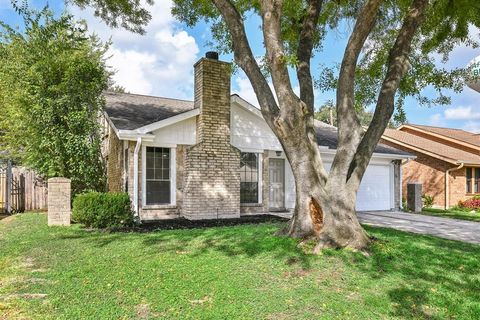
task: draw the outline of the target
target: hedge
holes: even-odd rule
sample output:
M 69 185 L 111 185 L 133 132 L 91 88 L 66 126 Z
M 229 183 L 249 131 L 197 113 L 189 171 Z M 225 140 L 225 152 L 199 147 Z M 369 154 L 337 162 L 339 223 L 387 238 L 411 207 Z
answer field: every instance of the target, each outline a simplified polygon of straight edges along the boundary
M 123 192 L 117 193 L 88 192 L 76 196 L 73 203 L 72 218 L 75 222 L 83 224 L 87 227 L 98 228 L 118 228 L 132 225 L 134 223 L 133 212 L 131 208 L 131 203 L 128 194 Z

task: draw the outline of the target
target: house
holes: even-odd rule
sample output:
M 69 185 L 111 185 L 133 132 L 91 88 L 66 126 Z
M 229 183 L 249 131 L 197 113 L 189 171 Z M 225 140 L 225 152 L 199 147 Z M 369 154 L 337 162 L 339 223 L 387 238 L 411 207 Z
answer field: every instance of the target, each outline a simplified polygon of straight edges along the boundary
M 106 93 L 105 124 L 106 133 L 104 150 L 107 165 L 108 185 L 110 191 L 126 191 L 130 194 L 135 212 L 142 221 L 180 217 L 191 219 L 202 219 L 238 217 L 243 214 L 266 213 L 273 211 L 291 210 L 295 204 L 295 187 L 293 174 L 279 142 L 264 120 L 260 111 L 237 95 L 230 95 L 230 65 L 210 54 L 195 64 L 194 101 L 189 101 L 122 93 Z M 358 194 L 357 210 L 389 210 L 399 208 L 401 201 L 400 163 L 412 156 L 405 152 L 385 145 L 378 145 L 367 170 Z M 328 170 L 336 150 L 337 138 L 336 128 L 316 121 L 317 141 Z
M 401 126 L 398 130 L 387 129 L 383 137 L 383 143 L 415 155 L 415 159 L 410 161 L 402 166 L 403 186 L 404 193 L 408 182 L 422 182 L 423 193 L 434 197 L 434 207 L 448 208 L 457 204 L 460 200 L 464 200 L 480 193 L 480 135 L 462 130 L 409 124 Z

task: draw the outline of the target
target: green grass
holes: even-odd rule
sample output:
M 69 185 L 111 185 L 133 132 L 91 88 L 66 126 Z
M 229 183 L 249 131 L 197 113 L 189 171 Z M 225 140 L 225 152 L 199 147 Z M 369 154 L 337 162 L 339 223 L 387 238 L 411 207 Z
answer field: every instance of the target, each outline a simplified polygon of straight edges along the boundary
M 272 236 L 280 224 L 272 223 L 188 230 L 173 230 L 144 233 L 112 233 L 83 230 L 79 226 L 47 228 L 45 214 L 29 213 L 0 221 L 0 319 L 267 319 L 398 319 L 403 318 L 458 319 L 480 319 L 480 246 L 378 228 L 368 228 L 369 233 L 378 238 L 370 256 L 348 251 L 326 251 L 320 256 L 309 255 L 295 240 Z
M 457 210 L 452 209 L 448 210 L 437 209 L 431 208 L 425 208 L 422 210 L 422 214 L 434 216 L 451 218 L 463 220 L 473 221 L 480 222 L 480 213 L 478 212 L 473 212 Z

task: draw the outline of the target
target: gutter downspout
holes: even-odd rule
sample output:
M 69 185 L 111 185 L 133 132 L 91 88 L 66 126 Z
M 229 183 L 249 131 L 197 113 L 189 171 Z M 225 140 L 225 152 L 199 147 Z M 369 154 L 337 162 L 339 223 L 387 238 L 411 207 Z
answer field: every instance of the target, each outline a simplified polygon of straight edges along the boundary
M 138 192 L 139 188 L 138 187 L 139 183 L 138 174 L 139 170 L 138 161 L 139 160 L 138 156 L 140 149 L 142 141 L 143 140 L 140 136 L 137 140 L 136 146 L 134 152 L 134 179 L 133 184 L 134 182 L 133 191 L 133 199 L 134 213 L 137 218 L 139 215 L 139 209 Z
M 447 169 L 445 173 L 445 207 L 444 205 L 445 210 L 448 210 L 450 206 L 449 205 L 450 198 L 449 193 L 449 174 L 450 172 L 462 169 L 464 167 L 464 163 L 462 162 L 459 167 Z
M 400 184 L 399 188 L 400 198 L 400 210 L 403 210 L 403 171 L 402 167 L 408 163 L 411 159 L 410 158 L 401 160 L 399 168 L 399 179 Z

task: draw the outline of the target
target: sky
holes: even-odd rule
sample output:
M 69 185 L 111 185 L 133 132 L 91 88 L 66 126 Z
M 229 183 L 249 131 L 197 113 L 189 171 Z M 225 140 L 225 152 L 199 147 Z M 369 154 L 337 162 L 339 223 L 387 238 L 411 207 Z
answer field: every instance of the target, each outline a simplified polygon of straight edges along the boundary
M 193 99 L 193 64 L 212 49 L 207 43 L 211 37 L 209 25 L 201 23 L 193 28 L 189 28 L 175 20 L 170 13 L 172 0 L 157 0 L 154 5 L 148 8 L 153 17 L 146 29 L 146 34 L 142 36 L 122 29 L 111 29 L 98 18 L 94 17 L 92 9 L 83 10 L 73 6 L 65 7 L 64 1 L 29 0 L 30 6 L 40 8 L 47 4 L 58 15 L 66 9 L 80 19 L 85 19 L 91 32 L 96 34 L 104 41 L 111 39 L 112 45 L 108 53 L 109 57 L 108 64 L 115 72 L 114 81 L 125 88 L 128 92 L 142 94 L 183 99 Z M 446 106 L 422 107 L 413 99 L 407 99 L 405 109 L 409 123 L 456 128 L 480 133 L 480 94 L 465 86 L 464 92 L 458 93 L 448 92 L 452 99 L 451 105 Z M 319 74 L 320 65 L 332 66 L 339 63 L 347 41 L 348 32 L 330 33 L 325 42 L 322 54 L 315 57 L 312 62 L 312 75 Z M 232 93 L 236 93 L 255 105 L 259 104 L 248 80 L 243 72 L 239 71 L 232 78 Z M 458 47 L 452 53 L 450 59 L 446 64 L 446 68 L 463 67 L 480 54 L 480 49 L 473 49 L 465 47 Z M 247 19 L 246 26 L 254 54 L 260 56 L 263 50 L 259 20 L 255 15 Z M 10 0 L 0 0 L 0 19 L 12 26 L 22 25 L 21 19 L 12 9 Z M 334 92 L 323 92 L 315 91 L 315 105 L 319 106 L 335 96 Z M 226 61 L 233 61 L 232 55 L 223 55 L 219 58 Z M 478 30 L 472 30 L 471 34 L 478 39 L 479 35 Z M 294 90 L 298 91 L 298 85 L 294 85 Z M 348 30 L 351 26 L 346 25 L 344 29 Z

